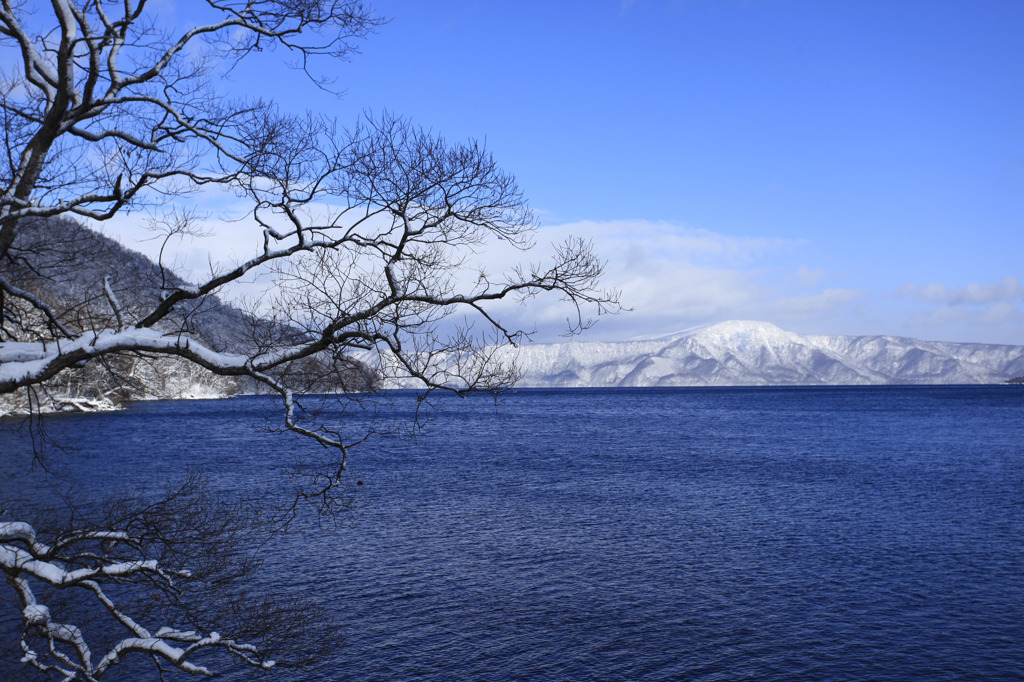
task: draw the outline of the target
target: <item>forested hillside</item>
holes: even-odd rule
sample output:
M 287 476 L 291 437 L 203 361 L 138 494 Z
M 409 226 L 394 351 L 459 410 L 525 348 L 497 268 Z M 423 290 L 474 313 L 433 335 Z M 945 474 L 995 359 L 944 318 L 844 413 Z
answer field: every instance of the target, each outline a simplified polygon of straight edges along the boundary
M 139 324 L 143 311 L 151 310 L 168 291 L 189 287 L 186 281 L 142 255 L 97 232 L 66 218 L 25 221 L 21 239 L 0 264 L 0 275 L 59 312 L 53 321 L 25 302 L 0 298 L 3 317 L 0 327 L 0 341 L 39 341 L 50 326 L 62 325 L 72 331 L 100 327 L 115 329 Z M 33 407 L 45 411 L 114 409 L 129 400 L 219 397 L 259 390 L 257 383 L 241 378 L 218 376 L 182 359 L 136 352 L 97 359 L 47 382 L 35 391 L 22 390 L 0 398 L 0 415 L 25 412 Z M 301 338 L 302 331 L 227 305 L 212 295 L 179 304 L 168 318 L 155 327 L 170 334 L 186 333 L 215 349 L 241 346 L 254 352 L 279 340 Z M 309 389 L 320 392 L 362 390 L 373 385 L 373 377 L 362 364 L 347 358 L 315 357 L 280 370 L 303 378 Z

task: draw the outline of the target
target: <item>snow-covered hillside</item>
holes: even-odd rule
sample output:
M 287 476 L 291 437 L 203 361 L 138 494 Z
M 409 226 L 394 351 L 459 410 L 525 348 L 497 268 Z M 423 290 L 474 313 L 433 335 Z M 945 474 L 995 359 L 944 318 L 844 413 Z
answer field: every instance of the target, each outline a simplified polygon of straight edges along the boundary
M 524 373 L 520 387 L 773 385 L 916 384 L 960 384 L 999 383 L 1024 374 L 1024 346 L 934 342 L 887 336 L 804 336 L 785 331 L 767 322 L 730 321 L 657 339 L 606 343 L 578 341 L 564 343 L 525 345 L 514 352 Z

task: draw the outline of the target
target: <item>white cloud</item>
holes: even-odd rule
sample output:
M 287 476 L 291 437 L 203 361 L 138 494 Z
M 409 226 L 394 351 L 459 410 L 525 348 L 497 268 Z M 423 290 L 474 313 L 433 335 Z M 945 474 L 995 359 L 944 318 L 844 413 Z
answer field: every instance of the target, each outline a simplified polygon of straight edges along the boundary
M 908 326 L 927 327 L 938 327 L 961 324 L 965 324 L 973 326 L 996 326 L 1024 322 L 1024 312 L 1011 302 L 999 302 L 992 305 L 979 309 L 956 306 L 942 306 L 929 311 L 912 315 L 907 322 Z
M 803 264 L 798 269 L 794 277 L 804 286 L 813 288 L 824 276 L 824 270 L 820 268 L 812 269 Z
M 1001 325 L 1005 323 L 1024 321 L 1024 313 L 1020 308 L 1009 302 L 998 302 L 984 310 L 978 312 L 974 320 L 975 323 L 985 325 Z
M 256 254 L 262 243 L 262 230 L 250 220 L 231 220 L 251 210 L 249 202 L 219 188 L 205 188 L 190 197 L 192 205 L 204 207 L 194 220 L 194 228 L 208 236 L 199 238 L 171 239 L 163 257 L 182 276 L 188 278 L 190 273 L 200 276 L 209 269 L 210 263 L 226 265 Z M 159 210 L 151 213 L 145 211 L 120 213 L 110 220 L 93 224 L 94 228 L 118 240 L 127 247 L 141 252 L 155 260 L 159 257 L 163 239 L 159 231 L 151 228 L 152 221 L 163 218 Z
M 908 315 L 906 323 L 909 328 L 929 328 L 929 335 L 940 331 L 948 336 L 953 329 L 969 338 L 984 337 L 997 342 L 1020 342 L 1020 331 L 1024 322 L 1024 289 L 1014 276 L 1006 276 L 996 282 L 988 284 L 972 284 L 952 288 L 943 283 L 933 283 L 922 286 L 904 284 L 896 294 L 916 301 L 928 308 Z
M 653 258 L 694 263 L 721 263 L 738 264 L 747 263 L 769 252 L 803 245 L 804 241 L 725 235 L 705 230 L 661 221 L 629 220 L 613 221 L 581 221 L 549 227 L 542 227 L 538 234 L 538 240 L 559 240 L 570 234 L 593 239 L 603 247 L 602 252 L 610 254 L 640 247 Z
M 634 310 L 603 320 L 586 338 L 611 340 L 658 334 L 710 322 L 732 319 L 761 319 L 794 325 L 797 329 L 808 326 L 800 323 L 831 315 L 864 292 L 850 289 L 818 289 L 818 283 L 825 278 L 824 270 L 803 266 L 796 270 L 781 264 L 785 256 L 805 245 L 805 241 L 728 235 L 664 222 L 625 220 L 604 222 L 584 221 L 541 228 L 537 239 L 539 249 L 573 234 L 593 240 L 595 251 L 608 262 L 602 284 L 621 290 L 623 304 Z M 537 340 L 550 339 L 549 325 L 565 321 L 565 310 L 540 299 L 531 300 L 529 309 L 500 306 L 504 320 L 522 319 L 536 322 L 541 331 Z
M 855 300 L 865 295 L 863 290 L 830 288 L 813 295 L 806 295 L 783 298 L 771 301 L 767 305 L 767 310 L 771 311 L 775 317 L 781 316 L 790 317 L 796 315 L 820 314 L 829 312 L 841 305 Z
M 1012 276 L 1006 276 L 999 281 L 991 284 L 970 284 L 964 287 L 950 288 L 943 283 L 933 283 L 922 286 L 906 284 L 900 289 L 899 293 L 904 296 L 911 296 L 922 301 L 951 305 L 983 304 L 1011 300 L 1015 298 L 1024 298 L 1024 291 L 1016 278 Z

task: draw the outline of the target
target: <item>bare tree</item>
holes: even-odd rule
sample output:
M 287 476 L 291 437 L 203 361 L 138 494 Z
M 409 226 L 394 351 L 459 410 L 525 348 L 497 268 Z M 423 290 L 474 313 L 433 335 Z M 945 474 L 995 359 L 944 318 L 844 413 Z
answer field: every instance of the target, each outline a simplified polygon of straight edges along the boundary
M 556 248 L 550 261 L 491 275 L 475 262 L 477 251 L 499 241 L 526 250 L 533 245 L 536 225 L 514 177 L 502 171 L 484 148 L 472 142 L 451 144 L 397 116 L 369 116 L 347 129 L 325 116 L 285 114 L 269 99 L 231 100 L 214 86 L 216 76 L 258 51 L 281 50 L 322 87 L 313 67 L 318 59 L 342 60 L 382 22 L 363 3 L 350 0 L 206 0 L 201 4 L 210 22 L 173 32 L 150 17 L 146 1 L 54 0 L 44 5 L 0 0 L 0 63 L 8 65 L 0 90 L 4 156 L 0 174 L 0 394 L 32 390 L 79 368 L 124 358 L 174 358 L 217 375 L 243 378 L 281 396 L 281 427 L 318 442 L 294 467 L 290 493 L 274 523 L 287 523 L 303 500 L 327 515 L 345 507 L 345 471 L 349 448 L 366 438 L 299 406 L 304 394 L 358 356 L 386 379 L 416 379 L 426 391 L 496 391 L 512 385 L 518 370 L 495 350 L 524 338 L 495 312 L 498 301 L 554 294 L 570 305 L 570 333 L 589 325 L 589 312 L 616 308 L 616 294 L 596 288 L 603 267 L 585 240 L 571 240 Z M 175 501 L 195 494 L 169 492 L 160 503 L 133 501 L 129 510 L 58 529 L 44 542 L 39 528 L 20 519 L 0 523 L 0 564 L 19 597 L 25 623 L 25 661 L 71 679 L 96 679 L 126 652 L 141 652 L 183 671 L 203 672 L 193 653 L 216 648 L 259 667 L 269 667 L 265 637 L 259 646 L 244 638 L 259 634 L 235 621 L 237 633 L 213 633 L 214 622 L 195 617 L 182 590 L 202 552 L 157 554 L 190 538 L 199 548 L 239 533 L 235 525 L 198 525 Z M 193 218 L 178 203 L 213 186 L 248 200 L 247 209 L 231 218 L 252 225 L 253 257 L 209 272 L 194 283 L 166 276 L 154 301 L 126 300 L 104 278 L 102 299 L 50 301 L 18 276 L 47 245 L 25 240 L 27 221 L 66 217 L 103 221 L 129 210 L 152 211 L 167 206 L 168 235 L 195 231 Z M 229 285 L 259 275 L 269 284 L 252 311 L 262 319 L 242 335 L 210 342 L 199 333 L 190 310 Z M 75 587 L 103 606 L 128 634 L 95 660 L 78 627 L 47 608 L 31 585 L 36 581 L 50 591 Z M 161 609 L 138 611 L 143 601 L 113 602 L 104 583 L 156 591 Z M 178 618 L 185 612 L 195 628 L 144 626 L 143 619 Z M 149 535 L 155 517 L 169 520 Z

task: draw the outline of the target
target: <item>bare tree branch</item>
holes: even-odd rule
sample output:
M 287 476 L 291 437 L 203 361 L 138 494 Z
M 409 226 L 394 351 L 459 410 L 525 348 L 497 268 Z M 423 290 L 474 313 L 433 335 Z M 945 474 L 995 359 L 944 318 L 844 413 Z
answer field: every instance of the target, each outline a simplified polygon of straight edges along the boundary
M 0 75 L 0 114 L 5 152 L 0 181 L 0 396 L 26 393 L 30 410 L 41 395 L 84 409 L 107 403 L 147 382 L 152 367 L 169 364 L 232 379 L 281 397 L 278 429 L 308 437 L 310 450 L 292 464 L 288 490 L 270 504 L 279 529 L 292 522 L 306 502 L 327 518 L 347 508 L 346 468 L 351 449 L 370 437 L 346 424 L 344 406 L 382 399 L 355 392 L 413 380 L 425 391 L 502 391 L 520 375 L 503 347 L 517 345 L 529 332 L 504 321 L 498 304 L 546 295 L 563 300 L 569 311 L 568 334 L 590 326 L 591 315 L 618 310 L 618 293 L 598 288 L 603 265 L 584 238 L 555 246 L 547 262 L 486 274 L 476 256 L 496 243 L 526 252 L 536 242 L 536 223 L 514 176 L 502 170 L 484 147 L 474 142 L 452 143 L 397 116 L 367 114 L 349 129 L 324 116 L 283 113 L 270 99 L 235 101 L 218 91 L 216 77 L 257 51 L 282 50 L 316 80 L 315 61 L 343 59 L 382 22 L 358 0 L 205 0 L 210 22 L 169 34 L 148 18 L 146 1 L 51 0 L 48 13 L 11 0 L 0 0 L 0 55 L 19 69 Z M 25 659 L 40 670 L 95 680 L 127 653 L 140 653 L 187 672 L 205 672 L 193 658 L 211 647 L 257 667 L 268 667 L 273 642 L 254 627 L 221 637 L 204 621 L 188 629 L 150 623 L 110 595 L 109 584 L 154 588 L 167 608 L 193 612 L 181 587 L 198 555 L 153 556 L 177 541 L 175 525 L 199 523 L 181 499 L 207 510 L 191 489 L 148 507 L 140 502 L 99 524 L 86 520 L 42 544 L 24 517 L 0 524 L 0 564 L 23 606 Z M 69 217 L 97 220 L 161 208 L 169 210 L 160 262 L 150 281 L 128 286 L 109 265 L 87 265 L 82 253 L 63 242 Z M 211 189 L 231 193 L 244 207 L 225 218 L 250 229 L 249 256 L 186 281 L 172 273 L 172 237 L 202 231 L 186 202 Z M 40 583 L 50 590 L 75 590 L 114 619 L 123 634 L 100 655 L 88 647 L 84 627 L 38 598 Z M 241 282 L 264 285 L 241 323 L 226 332 L 204 324 L 204 312 L 219 305 L 217 296 Z M 210 516 L 190 544 L 237 533 Z M 87 376 L 100 389 L 88 397 L 57 389 L 73 376 Z M 327 392 L 341 409 L 316 409 L 309 394 Z M 51 285 L 61 280 L 74 282 L 56 296 Z M 232 608 L 240 613 L 250 595 L 242 595 Z M 146 535 L 159 517 L 159 539 Z
M 21 636 L 22 662 L 69 679 L 99 680 L 131 652 L 144 654 L 188 673 L 211 674 L 202 660 L 216 661 L 226 656 L 259 669 L 303 665 L 316 659 L 336 637 L 333 623 L 314 605 L 289 597 L 287 601 L 254 590 L 247 584 L 260 568 L 265 547 L 252 541 L 260 533 L 259 522 L 246 508 L 214 498 L 200 477 L 193 473 L 179 486 L 168 488 L 154 498 L 135 496 L 120 497 L 85 510 L 72 506 L 73 518 L 50 517 L 46 543 L 35 526 L 19 521 L 0 522 L 0 567 L 17 596 L 24 623 Z M 275 661 L 277 653 L 288 655 L 292 657 Z

